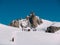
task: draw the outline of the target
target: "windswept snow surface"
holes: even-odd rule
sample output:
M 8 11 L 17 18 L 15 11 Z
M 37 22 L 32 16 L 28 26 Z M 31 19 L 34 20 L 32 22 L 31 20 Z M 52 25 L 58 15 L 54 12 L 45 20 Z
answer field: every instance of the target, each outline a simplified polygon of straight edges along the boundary
M 8 26 L 1 24 L 0 25 L 0 44 L 3 45 L 60 45 L 60 30 L 55 33 L 46 33 L 45 31 L 47 28 L 48 27 L 52 25 L 54 25 L 58 26 L 58 24 L 56 23 L 54 23 L 50 21 L 44 20 L 42 18 L 43 22 L 40 26 L 39 24 L 37 28 L 36 26 L 36 30 L 38 31 L 32 31 L 32 28 L 31 31 L 28 32 L 27 29 L 30 29 L 28 28 L 30 27 L 26 28 L 26 31 L 22 31 L 22 28 L 17 28 L 9 26 Z M 14 37 L 14 42 L 12 42 L 12 38 Z
M 12 40 L 13 34 L 15 31 L 17 31 L 15 32 L 22 30 L 20 29 L 8 26 L 1 24 L 0 25 L 0 44 L 3 45 L 12 45 L 11 38 Z
M 60 45 L 60 34 L 51 33 L 53 34 L 49 33 L 44 33 L 36 31 L 37 32 L 17 32 L 15 36 L 15 45 Z
M 60 22 L 53 22 L 53 25 L 52 26 L 60 27 Z
M 45 31 L 47 28 L 48 27 L 52 25 L 53 23 L 53 22 L 42 19 L 43 23 L 41 25 L 37 25 L 39 26 L 35 28 L 40 31 Z

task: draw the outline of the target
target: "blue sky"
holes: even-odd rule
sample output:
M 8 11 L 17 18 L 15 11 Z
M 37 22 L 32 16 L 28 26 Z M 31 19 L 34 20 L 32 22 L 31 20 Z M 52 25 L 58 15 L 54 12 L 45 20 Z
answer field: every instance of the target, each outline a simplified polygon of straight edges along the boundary
M 7 24 L 8 24 L 13 20 L 15 19 L 24 18 L 28 15 L 29 15 L 29 14 L 32 10 L 36 13 L 35 14 L 44 19 L 50 20 L 53 21 L 60 21 L 60 0 L 0 0 L 0 23 Z

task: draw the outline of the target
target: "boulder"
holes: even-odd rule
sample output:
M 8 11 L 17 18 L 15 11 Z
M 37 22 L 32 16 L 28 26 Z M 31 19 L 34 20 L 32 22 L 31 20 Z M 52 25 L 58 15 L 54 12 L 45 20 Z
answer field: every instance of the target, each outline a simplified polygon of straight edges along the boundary
M 59 30 L 60 28 L 60 27 L 52 26 L 51 26 L 47 28 L 46 32 L 51 33 L 53 33 Z

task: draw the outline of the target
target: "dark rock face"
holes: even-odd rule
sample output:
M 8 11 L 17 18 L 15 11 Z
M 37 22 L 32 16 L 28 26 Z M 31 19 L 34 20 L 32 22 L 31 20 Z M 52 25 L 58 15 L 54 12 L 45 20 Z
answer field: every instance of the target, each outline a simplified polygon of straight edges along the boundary
M 37 28 L 37 25 L 42 23 L 42 20 L 37 18 L 34 13 L 31 13 L 29 19 L 30 24 L 31 22 L 31 27 L 35 28 L 36 26 Z
M 19 21 L 17 20 L 15 20 L 11 22 L 10 25 L 11 26 L 15 27 L 19 27 Z
M 51 33 L 53 33 L 59 30 L 60 28 L 60 27 L 51 26 L 47 28 L 46 32 Z

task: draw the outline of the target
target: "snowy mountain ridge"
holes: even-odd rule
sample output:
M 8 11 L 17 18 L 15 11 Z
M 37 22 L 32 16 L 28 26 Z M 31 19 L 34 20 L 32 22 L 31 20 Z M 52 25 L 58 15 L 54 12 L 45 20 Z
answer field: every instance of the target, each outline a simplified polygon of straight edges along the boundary
M 37 31 L 44 31 L 48 28 L 47 27 L 51 26 L 55 26 L 60 27 L 60 22 L 54 22 L 42 19 L 43 23 L 40 25 L 39 25 L 36 27 Z M 3 28 L 0 30 L 4 30 L 6 28 L 10 28 L 8 29 L 15 30 L 13 29 L 17 30 L 22 31 L 22 28 L 20 27 L 18 28 L 9 26 L 2 24 L 0 24 L 0 28 Z M 26 19 L 24 19 L 20 20 L 23 22 L 23 25 L 27 25 L 26 22 L 22 21 L 24 20 Z M 24 28 L 27 29 L 32 29 L 30 27 L 26 27 L 28 28 Z
M 31 13 L 30 16 L 32 16 L 33 14 L 33 16 L 32 18 L 28 16 L 26 19 L 17 20 L 13 20 L 11 24 L 9 26 L 2 24 L 0 24 L 0 45 L 60 45 L 60 22 L 54 22 L 42 19 L 41 19 L 37 16 L 34 17 L 33 13 L 32 15 Z M 29 20 L 28 21 L 28 19 L 29 19 Z M 47 32 L 48 32 L 48 33 L 47 34 Z
M 23 32 L 23 30 L 26 31 L 31 31 L 31 30 L 35 31 L 40 30 L 44 30 L 46 32 L 53 33 L 59 30 L 60 30 L 60 22 L 54 22 L 42 19 L 38 16 L 37 17 L 34 12 L 31 13 L 29 13 L 31 14 L 24 19 L 13 20 L 10 24 L 10 26 L 20 28 L 21 28 Z M 58 26 L 57 27 L 57 25 L 58 25 Z

